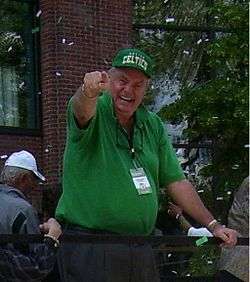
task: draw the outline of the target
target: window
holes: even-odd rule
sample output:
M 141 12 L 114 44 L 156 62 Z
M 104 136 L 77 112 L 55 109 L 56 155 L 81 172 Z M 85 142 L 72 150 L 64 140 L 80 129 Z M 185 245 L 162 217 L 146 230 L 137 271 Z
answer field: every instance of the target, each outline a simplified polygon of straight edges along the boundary
M 39 21 L 37 17 L 33 17 L 35 8 L 33 2 L 27 0 L 25 1 L 2 0 L 0 12 L 0 131 L 6 129 L 15 131 L 17 128 L 28 129 L 37 129 L 39 124 L 38 90 L 37 79 L 38 72 L 34 63 L 38 54 L 34 52 L 37 42 L 39 27 L 34 27 L 35 21 Z

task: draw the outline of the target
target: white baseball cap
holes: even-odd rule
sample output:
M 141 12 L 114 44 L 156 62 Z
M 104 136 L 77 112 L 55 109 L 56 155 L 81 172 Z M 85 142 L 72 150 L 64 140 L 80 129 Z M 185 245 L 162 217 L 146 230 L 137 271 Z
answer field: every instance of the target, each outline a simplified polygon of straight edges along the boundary
M 39 172 L 38 173 L 36 161 L 33 155 L 30 153 L 24 150 L 18 152 L 12 153 L 6 161 L 5 164 L 5 166 L 10 166 L 23 168 L 31 171 L 40 179 L 43 181 L 45 181 L 45 177 Z

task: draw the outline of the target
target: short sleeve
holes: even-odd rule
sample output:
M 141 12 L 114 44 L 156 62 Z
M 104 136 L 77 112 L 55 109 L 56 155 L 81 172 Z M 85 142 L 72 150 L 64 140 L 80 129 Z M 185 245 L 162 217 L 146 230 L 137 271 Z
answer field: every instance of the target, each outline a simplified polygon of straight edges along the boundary
M 71 98 L 68 103 L 67 110 L 67 136 L 71 141 L 76 142 L 80 139 L 85 135 L 86 135 L 90 132 L 91 132 L 95 118 L 97 117 L 95 116 L 93 117 L 85 128 L 82 129 L 78 126 L 76 118 L 73 111 L 73 99 Z

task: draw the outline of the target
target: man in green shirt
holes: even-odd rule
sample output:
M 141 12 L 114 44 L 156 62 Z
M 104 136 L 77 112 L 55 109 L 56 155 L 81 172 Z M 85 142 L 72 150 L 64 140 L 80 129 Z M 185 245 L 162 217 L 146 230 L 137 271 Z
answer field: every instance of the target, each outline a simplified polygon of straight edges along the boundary
M 64 157 L 63 186 L 63 192 L 56 211 L 56 216 L 65 226 L 64 232 L 79 234 L 97 234 L 148 235 L 153 231 L 158 209 L 158 199 L 159 187 L 166 187 L 170 195 L 184 210 L 198 221 L 209 228 L 214 235 L 223 239 L 228 246 L 236 243 L 236 233 L 232 230 L 221 226 L 204 206 L 191 184 L 186 180 L 179 165 L 173 149 L 159 117 L 145 109 L 141 104 L 152 74 L 153 61 L 147 54 L 137 49 L 121 49 L 114 58 L 111 69 L 107 72 L 96 71 L 85 74 L 83 84 L 69 102 L 67 113 L 67 140 Z M 59 262 L 62 281 L 74 282 L 79 281 L 109 282 L 138 281 L 149 282 L 159 281 L 151 250 L 148 245 L 96 244 L 65 244 L 61 249 L 61 258 Z

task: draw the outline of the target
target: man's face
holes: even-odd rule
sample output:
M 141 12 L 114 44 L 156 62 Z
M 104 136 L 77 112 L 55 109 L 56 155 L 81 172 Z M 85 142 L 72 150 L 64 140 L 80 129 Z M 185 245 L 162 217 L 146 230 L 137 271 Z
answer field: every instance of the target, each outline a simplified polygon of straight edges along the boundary
M 110 77 L 110 88 L 112 96 L 114 101 L 115 111 L 118 118 L 121 117 L 130 119 L 142 101 L 148 85 L 149 80 L 143 73 L 139 71 L 134 69 L 124 68 L 120 68 L 112 71 Z

